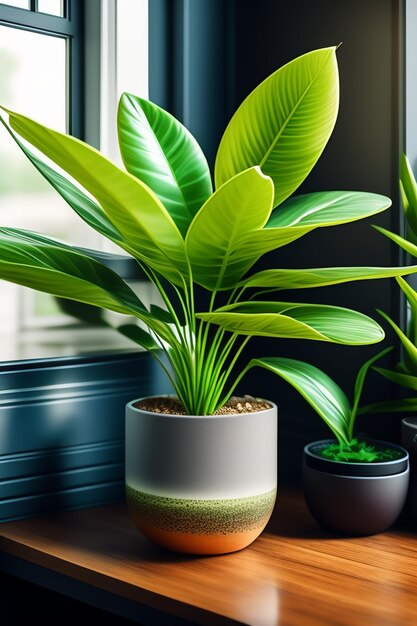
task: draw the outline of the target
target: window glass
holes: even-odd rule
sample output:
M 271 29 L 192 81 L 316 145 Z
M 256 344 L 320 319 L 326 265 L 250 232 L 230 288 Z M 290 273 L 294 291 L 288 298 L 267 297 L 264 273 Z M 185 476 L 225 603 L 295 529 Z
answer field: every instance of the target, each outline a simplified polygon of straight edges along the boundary
M 46 13 L 52 15 L 64 17 L 64 4 L 63 0 L 38 0 L 38 12 L 42 13 Z
M 67 44 L 66 39 L 0 25 L 0 103 L 60 131 L 66 132 L 68 115 L 67 80 Z M 23 288 L 5 281 L 0 281 L 0 300 L 3 304 L 0 308 L 0 327 L 1 361 L 25 358 L 35 358 L 75 354 L 93 349 L 93 344 L 103 349 L 120 346 L 120 340 L 108 332 L 108 339 L 96 338 L 94 330 L 77 329 L 76 320 L 63 313 L 55 299 L 48 295 Z M 81 246 L 93 248 L 99 247 L 99 236 L 80 219 L 33 167 L 4 129 L 0 126 L 0 224 L 35 231 Z
M 2 0 L 0 4 L 5 4 L 11 6 L 19 8 L 28 9 L 30 8 L 29 1 L 30 0 Z

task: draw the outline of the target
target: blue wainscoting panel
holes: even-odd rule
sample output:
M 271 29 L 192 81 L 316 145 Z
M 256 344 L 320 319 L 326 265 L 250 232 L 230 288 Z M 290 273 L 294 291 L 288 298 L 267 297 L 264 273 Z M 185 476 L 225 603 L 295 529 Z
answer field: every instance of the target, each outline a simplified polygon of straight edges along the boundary
M 144 353 L 128 353 L 122 355 L 90 358 L 62 359 L 54 363 L 42 361 L 34 363 L 5 364 L 0 369 L 0 522 L 43 514 L 53 511 L 97 505 L 124 498 L 124 409 L 126 402 L 138 397 L 169 391 L 166 380 L 158 373 L 150 356 Z

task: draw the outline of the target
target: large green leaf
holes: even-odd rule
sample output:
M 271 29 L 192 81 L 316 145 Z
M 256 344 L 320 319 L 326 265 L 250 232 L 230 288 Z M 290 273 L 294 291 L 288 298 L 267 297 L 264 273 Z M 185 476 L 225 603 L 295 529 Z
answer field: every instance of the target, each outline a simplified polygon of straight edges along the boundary
M 8 228 L 0 228 L 0 278 L 55 295 L 119 312 L 148 318 L 149 313 L 136 295 L 117 274 L 96 260 L 77 251 L 72 247 L 24 230 Z
M 317 192 L 296 196 L 288 200 L 282 205 L 273 211 L 265 228 L 304 226 L 330 226 L 362 219 L 378 213 L 390 207 L 392 203 L 388 197 L 374 193 L 347 191 L 328 191 L 324 192 Z
M 383 329 L 373 320 L 364 314 L 348 309 L 326 305 L 274 302 L 242 302 L 222 307 L 211 313 L 198 313 L 197 317 L 205 321 L 219 325 L 224 329 L 234 333 L 252 336 L 265 336 L 286 338 L 318 340 L 349 345 L 363 345 L 375 343 L 381 341 L 384 337 Z
M 325 373 L 313 365 L 293 359 L 274 357 L 264 357 L 250 361 L 250 366 L 259 366 L 265 368 L 281 377 L 293 386 L 322 418 L 338 439 L 347 444 L 349 441 L 347 428 L 351 409 L 349 401 L 342 389 Z
M 118 114 L 118 132 L 121 155 L 127 170 L 150 187 L 159 198 L 184 236 L 195 214 L 212 192 L 212 187 L 210 173 L 206 159 L 198 143 L 188 130 L 174 117 L 157 105 L 125 92 L 120 99 Z
M 319 192 L 293 197 L 273 211 L 264 229 L 258 231 L 247 237 L 245 248 L 248 255 L 257 253 L 258 257 L 265 253 L 283 246 L 301 237 L 317 228 L 344 224 L 368 217 L 387 209 L 391 204 L 391 200 L 384 196 L 362 192 Z
M 241 281 L 240 286 L 247 288 L 265 288 L 273 290 L 279 290 L 300 289 L 326 286 L 361 280 L 378 279 L 407 275 L 417 272 L 417 266 L 411 266 L 407 267 L 340 267 L 297 269 L 276 269 L 264 270 L 253 275 L 248 278 Z
M 122 244 L 122 237 L 110 220 L 109 220 L 101 207 L 86 195 L 75 185 L 36 156 L 22 143 L 0 115 L 0 121 L 23 152 L 39 172 L 66 201 L 77 214 L 90 226 L 106 237 L 117 243 Z
M 253 265 L 257 257 L 247 255 L 244 243 L 251 234 L 265 225 L 271 212 L 274 189 L 272 181 L 269 177 L 263 175 L 258 166 L 244 171 L 229 180 L 210 197 L 197 214 L 191 225 L 186 238 L 186 250 L 192 266 L 193 278 L 201 285 L 212 290 L 233 288 L 245 272 Z
M 275 187 L 274 207 L 280 204 L 296 190 L 312 169 L 320 156 L 332 132 L 337 116 L 339 96 L 338 72 L 334 46 L 313 51 L 297 58 L 278 70 L 261 83 L 244 101 L 233 116 L 221 140 L 215 164 L 215 181 L 217 188 L 237 173 L 258 164 L 264 173 L 273 179 Z
M 170 328 L 153 317 L 133 291 L 117 274 L 95 259 L 76 248 L 35 233 L 19 229 L 2 227 L 0 231 L 0 278 L 60 297 L 69 299 L 137 317 L 169 344 L 175 343 L 175 338 Z
M 187 267 L 184 242 L 176 225 L 160 201 L 147 186 L 128 173 L 124 172 L 93 148 L 77 139 L 50 129 L 26 117 L 5 109 L 8 114 L 12 128 L 65 170 L 96 198 L 111 221 L 116 227 L 137 257 L 175 282 L 180 282 L 178 271 L 183 275 L 187 276 Z

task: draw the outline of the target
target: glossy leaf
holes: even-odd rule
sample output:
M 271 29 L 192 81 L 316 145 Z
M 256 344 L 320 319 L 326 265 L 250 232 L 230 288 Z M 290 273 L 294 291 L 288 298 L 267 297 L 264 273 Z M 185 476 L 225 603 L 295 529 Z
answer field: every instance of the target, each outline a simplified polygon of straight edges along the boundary
M 318 340 L 349 345 L 362 345 L 376 343 L 383 339 L 384 333 L 381 327 L 372 319 L 359 312 L 335 306 L 308 304 L 275 302 L 243 302 L 222 307 L 211 313 L 198 313 L 197 317 L 203 320 L 220 326 L 224 329 L 234 333 L 252 336 L 265 336 L 286 338 Z
M 297 360 L 275 357 L 254 359 L 250 362 L 250 366 L 259 366 L 265 368 L 281 377 L 293 386 L 304 398 L 320 416 L 338 439 L 347 444 L 349 442 L 348 423 L 351 410 L 349 401 L 342 389 L 325 373 L 313 365 Z
M 308 175 L 320 156 L 331 134 L 337 117 L 339 97 L 338 72 L 334 46 L 313 51 L 301 56 L 279 69 L 265 80 L 245 99 L 232 118 L 221 140 L 215 164 L 215 175 L 216 189 L 239 172 L 258 164 L 264 173 L 273 179 L 275 187 L 274 207 L 280 204 L 294 192 Z
M 264 176 L 259 168 L 255 167 L 247 170 L 230 179 L 209 198 L 193 220 L 186 238 L 186 250 L 192 266 L 193 278 L 201 285 L 211 290 L 233 288 L 245 272 L 251 267 L 259 255 L 248 253 L 245 243 L 252 233 L 262 228 L 267 221 L 271 212 L 274 189 L 272 181 L 269 177 Z
M 129 174 L 122 171 L 92 147 L 77 139 L 50 129 L 28 118 L 5 109 L 8 114 L 12 128 L 70 174 L 96 198 L 109 218 L 135 253 L 137 257 L 176 283 L 180 282 L 179 273 L 187 277 L 187 268 L 183 238 L 172 219 L 160 201 L 148 187 Z
M 392 203 L 388 197 L 373 193 L 345 191 L 328 191 L 324 192 L 317 192 L 296 196 L 287 200 L 284 204 L 273 211 L 265 228 L 305 226 L 329 226 L 359 220 L 376 214 L 390 207 Z
M 255 232 L 252 236 L 248 236 L 245 246 L 249 254 L 256 252 L 259 256 L 292 242 L 317 228 L 334 226 L 359 220 L 387 209 L 392 202 L 389 198 L 375 194 L 369 194 L 362 192 L 320 192 L 293 197 L 273 211 L 264 229 Z
M 195 214 L 212 192 L 212 187 L 210 173 L 206 159 L 198 143 L 188 130 L 175 118 L 157 105 L 125 92 L 120 99 L 118 111 L 118 132 L 121 155 L 127 170 L 151 188 L 163 204 L 184 237 Z
M 123 242 L 120 234 L 112 223 L 107 217 L 102 208 L 85 194 L 71 182 L 40 159 L 29 150 L 18 138 L 0 115 L 0 121 L 28 159 L 40 173 L 64 199 L 71 207 L 87 224 L 106 237 L 119 244 Z
M 273 290 L 281 290 L 313 288 L 326 286 L 361 280 L 378 279 L 407 275 L 417 272 L 417 266 L 411 266 L 407 267 L 333 267 L 325 268 L 264 270 L 255 274 L 244 280 L 239 285 L 248 288 L 267 288 Z
M 121 313 L 145 317 L 149 315 L 141 301 L 121 278 L 111 270 L 96 260 L 75 250 L 71 247 L 31 232 L 8 228 L 0 228 L 0 278 L 54 295 L 105 308 Z

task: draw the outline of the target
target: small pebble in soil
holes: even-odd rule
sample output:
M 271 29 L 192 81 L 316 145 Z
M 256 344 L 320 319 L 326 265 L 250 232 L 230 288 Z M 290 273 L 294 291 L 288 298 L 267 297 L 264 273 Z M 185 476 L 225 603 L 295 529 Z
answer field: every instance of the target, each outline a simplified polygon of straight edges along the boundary
M 214 415 L 230 415 L 242 413 L 248 413 L 262 411 L 271 408 L 271 404 L 263 399 L 247 395 L 241 397 L 232 396 L 226 404 L 215 411 Z M 177 415 L 188 415 L 178 398 L 173 397 L 158 397 L 145 399 L 135 404 L 134 406 L 143 410 L 160 414 Z

